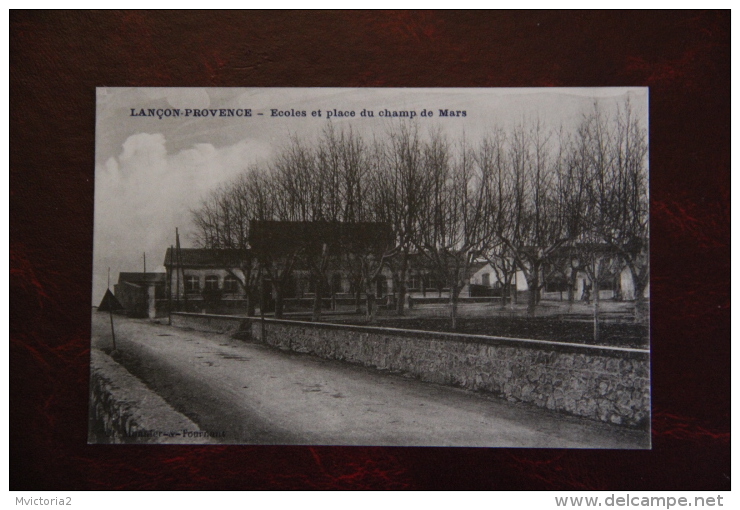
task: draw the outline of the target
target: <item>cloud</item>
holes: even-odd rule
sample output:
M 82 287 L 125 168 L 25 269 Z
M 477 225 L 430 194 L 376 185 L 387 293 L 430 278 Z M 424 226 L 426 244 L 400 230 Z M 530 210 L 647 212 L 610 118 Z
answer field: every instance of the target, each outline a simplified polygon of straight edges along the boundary
M 179 228 L 182 246 L 190 246 L 191 212 L 212 189 L 224 182 L 231 180 L 257 160 L 265 157 L 269 151 L 268 145 L 250 140 L 244 140 L 232 145 L 218 148 L 209 143 L 197 143 L 191 147 L 172 154 L 168 153 L 166 137 L 160 133 L 138 133 L 128 137 L 123 144 L 121 152 L 96 168 L 93 295 L 93 304 L 99 303 L 106 289 L 107 267 L 111 267 L 111 285 L 116 282 L 119 271 L 143 271 L 143 252 L 147 253 L 147 270 L 152 271 L 162 264 L 166 248 L 175 242 L 175 227 Z
M 140 271 L 143 267 L 142 253 L 146 250 L 148 270 L 161 265 L 166 248 L 174 241 L 175 226 L 180 228 L 183 246 L 188 246 L 191 220 L 190 210 L 197 207 L 206 194 L 217 186 L 231 179 L 256 161 L 267 160 L 292 134 L 309 140 L 318 136 L 327 124 L 326 117 L 272 118 L 268 113 L 271 108 L 308 110 L 336 108 L 360 110 L 401 109 L 433 109 L 435 116 L 418 122 L 423 129 L 440 128 L 453 138 L 465 133 L 473 142 L 494 128 L 510 126 L 531 118 L 540 118 L 550 122 L 552 128 L 575 123 L 598 101 L 607 109 L 617 107 L 616 97 L 627 94 L 635 99 L 636 114 L 647 116 L 647 88 L 586 89 L 390 89 L 382 88 L 342 89 L 254 88 L 250 89 L 132 88 L 100 88 L 97 94 L 94 292 L 93 297 L 98 303 L 104 293 L 107 267 L 111 267 L 112 279 L 117 279 L 119 271 Z M 159 118 L 130 116 L 131 108 L 250 108 L 265 115 L 249 118 Z M 371 119 L 337 119 L 336 126 L 350 126 L 370 140 L 395 124 L 390 120 L 376 116 Z M 466 119 L 441 119 L 436 114 L 440 108 L 468 110 Z

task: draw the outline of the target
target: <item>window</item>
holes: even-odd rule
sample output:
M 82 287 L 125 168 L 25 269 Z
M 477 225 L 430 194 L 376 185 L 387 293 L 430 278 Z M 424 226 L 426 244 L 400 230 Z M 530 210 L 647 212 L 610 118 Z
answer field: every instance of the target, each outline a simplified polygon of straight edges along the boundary
M 481 276 L 481 281 L 483 286 L 489 287 L 490 285 L 490 273 L 483 273 Z
M 214 275 L 210 275 L 205 277 L 205 291 L 215 291 L 219 289 L 219 280 L 218 276 Z
M 383 275 L 379 275 L 376 279 L 376 297 L 383 297 L 387 295 L 388 288 L 387 285 L 387 278 Z
M 185 282 L 184 280 L 185 288 L 185 293 L 198 293 L 200 289 L 199 280 L 198 276 L 189 275 L 185 277 Z
M 415 276 L 410 276 L 407 281 L 407 290 L 410 291 L 416 291 L 420 289 L 420 281 L 419 277 L 414 275 Z
M 231 275 L 229 275 L 224 278 L 224 293 L 237 293 L 239 286 L 238 279 Z
M 545 282 L 544 292 L 567 292 L 570 287 L 570 285 L 565 277 L 559 276 L 553 276 Z
M 430 276 L 428 290 L 435 290 L 442 291 L 448 288 L 446 282 L 442 279 L 435 276 Z
M 608 290 L 613 291 L 617 289 L 618 284 L 617 279 L 620 277 L 616 277 L 606 278 L 600 280 L 599 285 L 599 290 Z

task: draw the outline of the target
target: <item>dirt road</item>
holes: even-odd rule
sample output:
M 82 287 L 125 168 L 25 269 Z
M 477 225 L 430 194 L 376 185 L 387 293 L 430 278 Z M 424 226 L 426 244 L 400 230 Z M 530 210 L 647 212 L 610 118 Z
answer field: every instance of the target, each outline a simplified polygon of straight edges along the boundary
M 184 330 L 140 320 L 114 316 L 120 363 L 178 410 L 225 443 L 276 444 L 476 446 L 571 448 L 649 448 L 649 439 L 645 433 L 569 417 L 453 388 L 435 385 L 370 369 L 298 354 L 280 352 L 261 345 L 242 342 L 222 335 Z M 111 344 L 108 314 L 93 312 L 93 348 L 108 349 Z

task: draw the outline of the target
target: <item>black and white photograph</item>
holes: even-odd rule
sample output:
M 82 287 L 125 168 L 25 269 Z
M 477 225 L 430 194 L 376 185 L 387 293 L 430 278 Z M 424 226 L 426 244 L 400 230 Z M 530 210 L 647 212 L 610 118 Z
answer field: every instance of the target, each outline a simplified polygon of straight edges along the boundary
M 92 444 L 229 444 L 651 449 L 648 88 L 640 87 L 551 88 L 98 88 L 97 92 L 90 388 L 88 442 Z

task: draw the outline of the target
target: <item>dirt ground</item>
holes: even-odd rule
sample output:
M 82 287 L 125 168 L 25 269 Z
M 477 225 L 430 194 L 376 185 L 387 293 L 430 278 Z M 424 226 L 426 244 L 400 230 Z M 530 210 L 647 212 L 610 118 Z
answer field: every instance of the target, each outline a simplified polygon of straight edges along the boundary
M 404 329 L 450 332 L 567 342 L 620 347 L 649 348 L 649 324 L 635 323 L 632 310 L 634 305 L 628 302 L 602 301 L 600 305 L 599 341 L 594 341 L 593 307 L 582 302 L 571 303 L 549 300 L 540 302 L 535 316 L 528 316 L 526 303 L 502 306 L 497 303 L 463 303 L 459 304 L 456 330 L 451 329 L 450 309 L 448 304 L 432 304 L 418 305 L 405 312 L 405 316 L 399 318 L 394 311 L 384 311 L 376 316 L 374 325 Z M 322 315 L 322 321 L 347 324 L 366 325 L 368 320 L 362 315 L 327 312 Z M 310 320 L 310 314 L 287 314 L 286 318 Z

